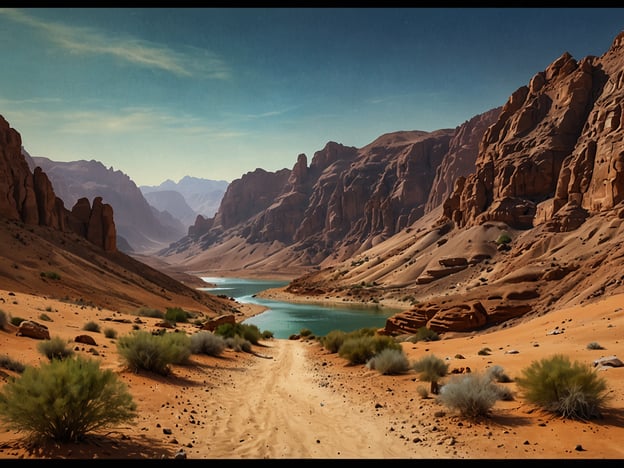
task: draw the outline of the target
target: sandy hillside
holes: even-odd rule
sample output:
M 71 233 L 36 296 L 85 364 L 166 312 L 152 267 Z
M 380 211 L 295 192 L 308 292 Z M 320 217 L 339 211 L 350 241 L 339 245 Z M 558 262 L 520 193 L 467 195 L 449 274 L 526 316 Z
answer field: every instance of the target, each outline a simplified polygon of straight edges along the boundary
M 601 420 L 586 422 L 564 420 L 531 407 L 517 395 L 513 401 L 497 402 L 490 418 L 476 422 L 466 421 L 431 398 L 422 399 L 415 390 L 422 384 L 413 372 L 398 376 L 384 376 L 363 366 L 351 366 L 343 359 L 322 349 L 315 340 L 268 340 L 253 349 L 258 355 L 227 350 L 219 358 L 193 354 L 188 365 L 176 366 L 168 378 L 146 373 L 135 374 L 125 369 L 116 354 L 115 341 L 99 333 L 82 331 L 83 324 L 94 319 L 103 329 L 113 327 L 121 335 L 128 333 L 136 317 L 104 309 L 70 304 L 27 294 L 0 290 L 0 307 L 7 315 L 33 319 L 48 326 L 51 336 L 59 336 L 71 341 L 79 334 L 90 334 L 98 345 L 74 344 L 76 352 L 101 361 L 102 368 L 113 369 L 128 386 L 140 410 L 137 423 L 90 436 L 84 444 L 31 446 L 22 434 L 4 430 L 0 434 L 0 458 L 171 458 L 182 450 L 188 459 L 311 459 L 442 458 L 465 459 L 484 458 L 623 459 L 624 415 L 624 368 L 608 368 L 599 372 L 607 381 L 611 398 Z M 473 372 L 500 364 L 511 378 L 533 360 L 561 353 L 590 364 L 602 355 L 622 355 L 623 296 L 616 296 L 592 305 L 556 311 L 517 326 L 493 332 L 452 337 L 433 342 L 402 343 L 410 361 L 429 353 L 448 359 L 450 370 L 470 367 Z M 0 332 L 0 346 L 12 359 L 35 365 L 45 359 L 36 349 L 38 340 L 17 336 L 10 330 Z M 155 330 L 156 319 L 142 317 L 141 329 Z M 600 343 L 605 350 L 586 350 L 590 340 Z M 192 324 L 177 324 L 191 334 L 197 330 Z M 12 373 L 2 369 L 0 382 L 6 382 Z M 492 350 L 488 357 L 477 353 L 486 346 Z M 52 321 L 40 320 L 44 312 Z M 506 384 L 515 393 L 515 383 Z

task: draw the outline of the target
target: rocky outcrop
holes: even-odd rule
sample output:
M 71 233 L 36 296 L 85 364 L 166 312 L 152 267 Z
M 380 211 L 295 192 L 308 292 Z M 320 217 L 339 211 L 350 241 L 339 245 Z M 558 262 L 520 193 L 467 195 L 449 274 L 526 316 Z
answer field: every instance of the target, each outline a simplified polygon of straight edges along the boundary
M 50 336 L 49 329 L 44 325 L 34 321 L 29 320 L 25 320 L 20 323 L 16 335 L 20 336 L 29 337 L 34 339 L 45 340 L 49 340 Z
M 426 214 L 444 202 L 453 191 L 455 181 L 460 177 L 465 177 L 474 172 L 476 159 L 478 154 L 483 136 L 488 127 L 495 123 L 503 107 L 497 107 L 470 119 L 456 129 L 455 133 L 449 144 L 449 149 L 436 171 L 425 209 Z
M 541 223 L 549 223 L 553 231 L 575 230 L 588 215 L 612 208 L 624 199 L 624 146 L 621 137 L 622 103 L 624 96 L 624 55 L 622 51 L 623 33 L 616 38 L 610 50 L 599 58 L 590 56 L 578 61 L 565 52 L 545 70 L 536 74 L 527 85 L 514 92 L 504 106 L 496 123 L 487 130 L 483 138 L 474 173 L 457 179 L 454 191 L 444 203 L 444 216 L 462 227 L 490 221 L 502 221 L 515 228 L 527 229 Z
M 94 200 L 94 211 L 89 206 L 89 202 L 85 199 L 87 210 L 82 204 L 77 217 L 65 207 L 63 200 L 56 196 L 53 186 L 46 173 L 38 166 L 31 172 L 27 161 L 22 152 L 22 143 L 20 134 L 12 128 L 4 118 L 0 115 L 0 215 L 9 219 L 22 221 L 26 224 L 45 226 L 60 231 L 76 233 L 107 251 L 116 251 L 116 231 L 112 207 L 101 203 L 101 198 Z M 91 231 L 83 225 L 80 216 L 87 216 L 87 222 L 92 224 Z M 96 234 L 96 230 L 100 230 L 101 235 Z
M 211 319 L 207 321 L 202 325 L 201 330 L 214 331 L 221 325 L 226 324 L 236 325 L 236 320 L 235 315 L 231 314 L 227 314 L 225 315 L 221 315 L 217 317 Z
M 292 169 L 271 173 L 258 169 L 231 183 L 224 196 L 220 208 L 212 221 L 199 216 L 189 231 L 189 236 L 160 252 L 164 256 L 181 253 L 198 243 L 203 251 L 223 241 L 228 236 L 241 236 L 250 244 L 279 242 L 293 250 L 302 265 L 317 265 L 329 258 L 346 258 L 357 250 L 367 248 L 398 232 L 423 215 L 436 170 L 447 153 L 451 139 L 457 130 L 448 129 L 434 132 L 408 131 L 385 134 L 361 149 L 330 142 L 321 150 L 315 153 L 309 165 L 305 154 L 300 154 Z
M 304 154 L 300 155 L 280 190 L 270 187 L 275 196 L 263 210 L 239 216 L 226 230 L 217 231 L 217 218 L 205 223 L 213 234 L 176 244 L 162 255 L 185 254 L 187 248 L 204 261 L 216 259 L 224 265 L 239 253 L 261 252 L 263 259 L 249 261 L 236 259 L 240 268 L 278 268 L 280 263 L 312 270 L 292 281 L 286 290 L 295 294 L 340 297 L 347 301 L 378 300 L 384 295 L 401 295 L 410 307 L 387 321 L 386 333 L 397 333 L 427 326 L 441 332 L 466 331 L 500 324 L 559 306 L 576 305 L 611 292 L 624 292 L 624 282 L 619 269 L 624 251 L 624 143 L 622 123 L 624 110 L 624 32 L 604 55 L 576 60 L 567 52 L 513 93 L 504 105 L 453 130 L 398 132 L 386 134 L 360 150 L 332 143 L 316 153 L 309 168 Z M 218 214 L 220 219 L 241 209 L 234 203 Z M 245 193 L 240 186 L 229 194 Z M 265 245 L 278 245 L 270 252 Z
M 99 197 L 114 209 L 116 228 L 120 238 L 124 238 L 135 252 L 142 252 L 159 248 L 184 236 L 186 228 L 178 221 L 172 223 L 150 205 L 136 185 L 127 175 L 120 171 L 105 167 L 101 162 L 93 160 L 89 161 L 83 160 L 67 162 L 53 161 L 45 157 L 31 156 L 31 165 L 36 165 L 45 171 L 56 191 L 67 206 L 72 206 L 82 198 L 94 200 Z

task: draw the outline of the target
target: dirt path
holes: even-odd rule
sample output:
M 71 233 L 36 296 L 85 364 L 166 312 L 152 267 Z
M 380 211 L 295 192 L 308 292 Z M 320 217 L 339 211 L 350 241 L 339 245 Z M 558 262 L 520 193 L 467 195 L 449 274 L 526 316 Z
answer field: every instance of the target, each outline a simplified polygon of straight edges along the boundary
M 413 451 L 409 452 L 386 433 L 385 426 L 377 421 L 371 422 L 375 416 L 360 408 L 354 407 L 334 392 L 316 382 L 313 368 L 306 356 L 306 344 L 287 340 L 270 342 L 270 347 L 262 351 L 272 359 L 257 358 L 252 365 L 236 376 L 231 385 L 221 385 L 213 390 L 212 395 L 220 405 L 212 412 L 210 436 L 206 437 L 207 446 L 195 448 L 188 458 L 414 458 Z M 423 458 L 427 458 L 432 454 L 422 454 Z

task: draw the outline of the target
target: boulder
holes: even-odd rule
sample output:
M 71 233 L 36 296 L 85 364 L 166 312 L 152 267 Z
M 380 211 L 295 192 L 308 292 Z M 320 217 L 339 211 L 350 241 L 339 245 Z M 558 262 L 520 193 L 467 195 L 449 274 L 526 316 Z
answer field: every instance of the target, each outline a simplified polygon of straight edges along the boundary
M 49 330 L 46 326 L 31 320 L 23 320 L 20 324 L 15 335 L 20 336 L 24 336 L 36 339 L 44 339 L 49 340 L 50 338 Z

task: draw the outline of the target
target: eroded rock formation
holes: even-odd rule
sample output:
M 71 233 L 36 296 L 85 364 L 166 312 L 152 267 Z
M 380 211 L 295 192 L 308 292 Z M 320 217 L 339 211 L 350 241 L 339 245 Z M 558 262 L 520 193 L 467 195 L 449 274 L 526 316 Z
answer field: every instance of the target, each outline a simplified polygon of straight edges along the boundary
M 83 200 L 74 215 L 74 210 L 70 211 L 66 209 L 62 200 L 56 196 L 52 184 L 46 174 L 41 168 L 37 166 L 32 173 L 22 153 L 22 142 L 20 134 L 0 115 L 0 215 L 7 218 L 21 221 L 27 224 L 40 225 L 63 231 L 72 231 L 86 238 L 106 251 L 116 251 L 116 232 L 112 207 L 102 202 L 101 198 L 95 198 L 92 209 L 87 199 Z

